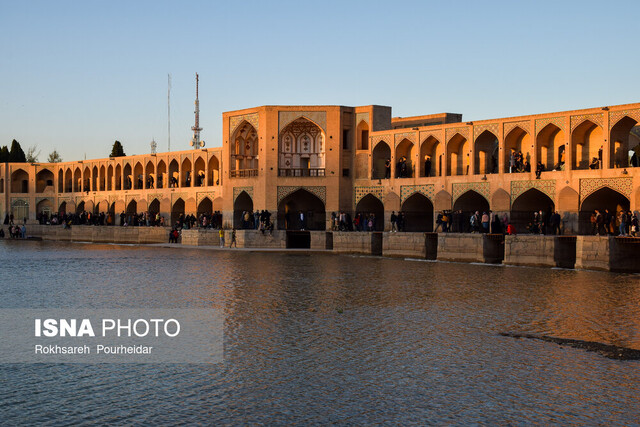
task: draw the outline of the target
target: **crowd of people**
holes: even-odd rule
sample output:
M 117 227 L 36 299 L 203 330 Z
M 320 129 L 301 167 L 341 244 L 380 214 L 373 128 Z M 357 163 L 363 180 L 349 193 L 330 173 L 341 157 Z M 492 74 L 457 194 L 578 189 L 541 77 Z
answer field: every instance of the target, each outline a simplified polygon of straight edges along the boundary
M 593 235 L 613 235 L 637 237 L 640 235 L 638 227 L 638 213 L 627 210 L 620 210 L 617 214 L 609 212 L 608 208 L 601 211 L 597 209 L 590 215 L 591 231 Z
M 249 229 L 260 230 L 264 234 L 267 232 L 272 233 L 274 228 L 274 223 L 270 220 L 272 215 L 270 211 L 266 210 L 258 210 L 254 211 L 243 211 L 241 215 L 241 225 L 242 229 Z M 304 218 L 301 226 L 303 230 L 304 229 Z M 222 219 L 220 216 L 220 222 Z

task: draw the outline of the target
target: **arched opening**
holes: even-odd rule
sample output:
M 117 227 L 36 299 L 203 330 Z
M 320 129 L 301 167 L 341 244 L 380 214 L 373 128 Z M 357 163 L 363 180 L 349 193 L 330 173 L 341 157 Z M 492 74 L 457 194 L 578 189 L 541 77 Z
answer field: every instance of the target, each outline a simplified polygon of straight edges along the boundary
M 365 120 L 361 120 L 357 126 L 356 130 L 357 134 L 357 150 L 369 150 L 369 126 Z
M 303 189 L 300 189 L 282 199 L 278 206 L 278 229 L 297 230 L 305 229 L 306 230 L 326 230 L 326 215 L 324 203 L 318 197 Z
M 79 191 L 91 191 L 91 172 L 89 167 L 85 167 L 83 172 L 83 176 L 82 181 L 78 190 Z
M 372 165 L 373 169 L 372 174 L 372 179 L 379 179 L 390 178 L 390 173 L 387 177 L 385 164 L 391 157 L 391 151 L 389 145 L 383 141 L 379 141 L 373 150 L 372 157 Z
M 505 153 L 504 166 L 506 172 L 524 172 L 528 169 L 530 172 L 532 169 L 531 165 L 532 157 L 532 148 L 531 139 L 528 133 L 521 128 L 517 126 L 511 130 L 505 139 Z
M 123 181 L 124 188 L 125 190 L 129 190 L 133 188 L 133 179 L 134 179 L 132 171 L 131 165 L 127 163 L 124 167 L 123 173 L 123 177 L 124 183 Z
M 401 178 L 408 178 L 413 176 L 413 154 L 414 144 L 410 141 L 404 138 L 396 147 L 395 151 L 396 167 L 396 177 Z
M 437 176 L 442 176 L 444 156 L 444 150 L 442 145 L 434 136 L 430 136 L 422 142 L 420 150 L 420 157 L 421 165 L 420 176 L 426 177 Z
M 630 207 L 630 203 L 629 199 L 620 193 L 607 187 L 604 187 L 591 194 L 582 201 L 579 213 L 579 234 L 593 234 L 593 229 L 590 219 L 596 209 L 604 216 L 604 228 L 607 234 L 617 234 L 618 230 L 618 224 L 617 220 L 619 212 L 623 210 L 628 211 Z
M 207 185 L 209 186 L 220 185 L 220 181 L 219 161 L 216 156 L 212 155 L 208 163 L 208 180 Z
M 293 176 L 297 177 L 312 176 L 325 176 L 325 153 L 324 134 L 320 127 L 311 121 L 303 117 L 300 117 L 289 124 L 279 133 L 279 176 Z
M 63 193 L 64 191 L 64 171 L 61 169 L 59 169 L 58 174 L 58 191 L 59 193 Z
M 205 186 L 206 182 L 205 177 L 206 179 L 205 172 L 205 163 L 202 157 L 198 157 L 194 164 L 194 175 L 195 183 L 194 183 L 196 187 L 200 187 Z
M 472 231 L 470 225 L 470 216 L 475 214 L 476 210 L 481 216 L 484 212 L 489 213 L 490 209 L 489 203 L 486 198 L 475 191 L 469 190 L 456 199 L 453 205 L 453 211 L 457 212 L 456 218 L 458 221 L 454 228 L 461 232 L 468 232 Z
M 43 199 L 37 203 L 36 208 L 36 214 L 37 214 L 41 224 L 46 224 L 51 216 L 53 212 L 53 204 L 51 200 L 47 199 Z
M 101 166 L 99 172 L 99 191 L 105 191 L 106 189 L 106 170 L 104 166 Z
M 206 197 L 198 204 L 197 209 L 197 217 L 200 217 L 200 215 L 205 214 L 210 215 L 213 211 L 212 201 L 207 197 Z
M 469 157 L 470 155 L 469 144 L 466 138 L 465 138 L 458 133 L 452 137 L 447 145 L 447 173 L 449 176 L 464 175 L 468 175 L 469 171 Z
M 374 231 L 384 231 L 384 206 L 381 200 L 371 194 L 368 194 L 360 200 L 356 206 L 356 214 L 361 213 L 363 217 L 364 221 L 367 221 L 371 217 Z
M 71 169 L 67 169 L 65 173 L 65 192 L 73 192 L 73 173 Z
M 29 185 L 29 177 L 27 172 L 22 169 L 18 169 L 11 174 L 11 193 L 29 193 L 28 183 Z
M 110 166 L 107 169 L 107 178 L 106 185 L 107 191 L 111 191 L 113 190 L 114 170 L 112 165 L 108 165 Z
M 58 209 L 58 214 L 61 216 L 66 214 L 67 212 L 67 203 L 65 202 L 61 202 Z
M 153 199 L 151 203 L 149 205 L 148 210 L 151 217 L 153 219 L 155 218 L 156 214 L 160 212 L 160 203 L 158 199 Z
M 610 154 L 610 168 L 622 168 L 631 166 L 636 167 L 640 165 L 639 151 L 640 147 L 640 127 L 637 121 L 627 116 L 625 116 L 615 124 L 611 129 L 609 146 Z
M 510 223 L 514 225 L 517 233 L 526 233 L 532 230 L 535 224 L 536 214 L 542 211 L 542 216 L 538 218 L 539 224 L 544 223 L 544 229 L 540 230 L 542 233 L 546 234 L 550 231 L 549 224 L 550 215 L 555 211 L 555 205 L 552 199 L 544 193 L 536 189 L 529 189 L 518 197 L 512 204 L 510 214 Z
M 138 162 L 134 165 L 132 181 L 133 179 L 133 188 L 136 189 L 143 189 L 144 183 L 144 175 L 142 163 Z
M 155 168 L 153 162 L 149 161 L 146 166 L 145 169 L 145 188 L 150 189 L 151 189 L 155 188 L 156 178 L 155 172 Z
M 602 128 L 593 122 L 587 120 L 576 127 L 572 134 L 572 156 L 573 160 L 572 169 L 577 170 L 582 170 L 591 168 L 596 169 L 602 167 L 602 155 L 603 137 Z
M 185 158 L 182 163 L 181 177 L 180 184 L 181 187 L 191 187 L 193 178 L 192 171 L 192 165 L 191 161 L 187 158 Z
M 99 187 L 98 186 L 98 178 L 99 178 L 97 165 L 92 168 L 91 183 L 91 190 L 94 191 L 98 191 Z
M 36 193 L 42 193 L 46 191 L 54 191 L 54 173 L 47 169 L 43 169 L 36 174 Z
M 28 187 L 29 179 L 28 173 L 22 169 L 18 169 L 11 174 L 11 193 L 29 193 Z
M 78 215 L 82 214 L 85 210 L 85 203 L 86 202 L 82 201 L 81 202 L 77 204 L 76 209 L 76 214 Z
M 168 179 L 166 174 L 167 173 L 166 164 L 163 160 L 162 160 L 158 162 L 156 177 L 156 183 L 155 185 L 157 189 L 165 188 Z
M 122 169 L 121 165 L 117 165 L 116 167 L 115 180 L 115 189 L 117 190 L 121 190 L 123 189 L 123 185 L 124 183 L 122 173 Z
M 230 177 L 244 177 L 257 176 L 258 172 L 258 138 L 256 129 L 247 121 L 243 121 L 236 129 L 233 133 L 230 140 L 231 144 L 230 149 Z
M 538 160 L 543 163 L 545 170 L 564 170 L 564 144 L 565 136 L 563 131 L 557 126 L 551 123 L 546 126 L 538 133 L 536 141 L 536 156 Z
M 249 228 L 250 224 L 243 223 L 243 214 L 246 212 L 253 212 L 253 203 L 251 197 L 243 190 L 237 197 L 234 203 L 234 220 L 233 225 L 236 229 L 243 228 Z
M 128 215 L 136 215 L 137 213 L 138 208 L 136 200 L 131 200 L 128 204 L 126 208 L 125 213 Z
M 178 187 L 179 179 L 179 166 L 178 161 L 174 159 L 170 162 L 169 167 L 169 174 L 168 172 L 169 186 L 170 188 L 174 188 Z
M 434 208 L 432 203 L 425 195 L 418 193 L 416 193 L 405 200 L 401 207 L 401 210 L 404 214 L 404 231 L 411 232 L 428 232 L 433 231 L 433 222 Z
M 14 223 L 25 222 L 29 219 L 29 203 L 25 200 L 20 199 L 12 202 L 11 207 L 11 212 L 14 218 Z
M 476 174 L 489 174 L 498 173 L 498 146 L 499 148 L 498 138 L 487 129 L 476 138 L 475 145 L 474 166 Z

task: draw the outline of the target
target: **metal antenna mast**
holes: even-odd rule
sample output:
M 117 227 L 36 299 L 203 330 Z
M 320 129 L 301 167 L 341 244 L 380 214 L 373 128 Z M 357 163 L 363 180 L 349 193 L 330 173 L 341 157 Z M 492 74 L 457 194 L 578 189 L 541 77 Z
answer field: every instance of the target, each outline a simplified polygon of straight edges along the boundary
M 171 75 L 169 72 L 168 77 L 168 151 L 170 151 L 170 138 L 171 140 L 170 133 L 170 101 L 171 81 Z
M 205 142 L 200 140 L 200 132 L 202 129 L 199 125 L 199 101 L 198 97 L 199 79 L 198 73 L 196 73 L 196 88 L 195 111 L 195 125 L 191 128 L 194 133 L 190 145 L 195 149 L 201 148 L 205 146 Z

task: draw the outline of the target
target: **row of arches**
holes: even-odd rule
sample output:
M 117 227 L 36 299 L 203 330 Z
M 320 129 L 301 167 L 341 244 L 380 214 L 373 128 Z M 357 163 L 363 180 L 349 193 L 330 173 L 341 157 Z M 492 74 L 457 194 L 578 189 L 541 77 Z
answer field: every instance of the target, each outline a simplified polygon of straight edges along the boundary
M 508 172 L 512 163 L 511 154 L 521 152 L 524 161 L 528 161 L 533 171 L 538 160 L 545 166 L 545 170 L 564 169 L 566 162 L 570 159 L 570 167 L 573 171 L 594 168 L 594 159 L 598 160 L 597 167 L 620 168 L 638 165 L 638 157 L 633 161 L 635 150 L 640 149 L 640 128 L 636 120 L 628 116 L 624 116 L 611 128 L 609 143 L 605 148 L 604 132 L 600 125 L 590 120 L 585 120 L 572 131 L 568 142 L 564 131 L 554 123 L 549 123 L 537 133 L 535 138 L 526 130 L 517 125 L 504 136 L 504 144 L 501 148 L 497 135 L 489 130 L 482 131 L 473 141 L 457 132 L 445 144 L 431 134 L 418 145 L 405 138 L 396 145 L 393 157 L 397 163 L 405 156 L 408 163 L 408 177 L 448 176 L 499 173 L 501 162 L 503 171 Z M 381 179 L 386 177 L 385 162 L 392 157 L 391 147 L 384 141 L 380 141 L 372 149 L 372 179 Z M 391 176 L 399 176 L 396 164 L 392 164 Z M 608 150 L 609 165 L 603 165 L 605 150 Z M 570 158 L 566 153 L 568 145 L 571 151 Z
M 206 164 L 203 157 L 198 157 L 193 163 L 187 158 L 180 163 L 174 158 L 168 165 L 162 159 L 156 165 L 151 161 L 147 162 L 145 166 L 140 162 L 133 164 L 100 166 L 67 168 L 59 170 L 57 180 L 58 192 L 62 193 L 79 192 L 180 187 L 199 187 L 220 185 L 220 164 L 216 156 L 212 156 Z M 36 173 L 35 180 L 35 193 L 55 192 L 55 175 L 49 168 L 43 168 Z M 29 193 L 29 173 L 23 169 L 19 168 L 11 173 L 11 193 Z

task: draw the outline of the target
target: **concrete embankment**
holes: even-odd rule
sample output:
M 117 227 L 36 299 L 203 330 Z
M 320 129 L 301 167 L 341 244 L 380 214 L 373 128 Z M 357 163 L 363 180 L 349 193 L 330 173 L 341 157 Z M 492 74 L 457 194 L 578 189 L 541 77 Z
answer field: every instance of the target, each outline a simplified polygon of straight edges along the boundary
M 416 258 L 434 260 L 546 267 L 554 267 L 636 273 L 640 272 L 638 257 L 640 250 L 640 238 L 601 236 L 552 236 L 530 235 L 507 236 L 488 234 L 475 234 L 404 232 L 352 232 L 296 231 L 275 230 L 271 233 L 262 233 L 256 230 L 236 230 L 236 242 L 238 248 L 290 249 L 295 248 L 367 255 Z M 64 229 L 60 226 L 30 225 L 27 234 L 41 237 L 46 240 L 75 241 L 102 243 L 132 243 L 141 244 L 164 243 L 168 241 L 169 228 L 153 227 L 108 227 L 74 226 L 70 229 Z M 220 245 L 219 230 L 182 230 L 181 245 L 216 247 Z M 230 246 L 232 230 L 224 230 L 225 246 Z

